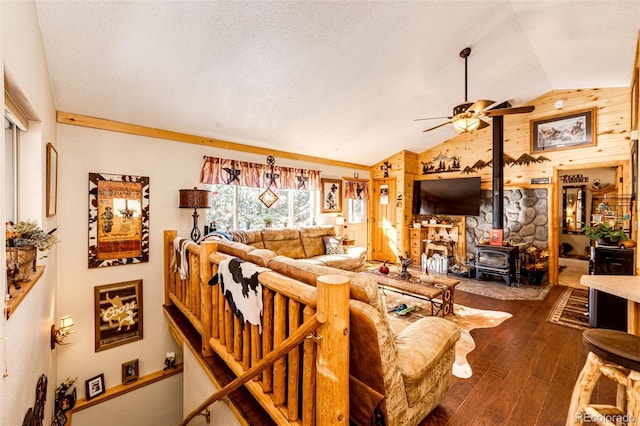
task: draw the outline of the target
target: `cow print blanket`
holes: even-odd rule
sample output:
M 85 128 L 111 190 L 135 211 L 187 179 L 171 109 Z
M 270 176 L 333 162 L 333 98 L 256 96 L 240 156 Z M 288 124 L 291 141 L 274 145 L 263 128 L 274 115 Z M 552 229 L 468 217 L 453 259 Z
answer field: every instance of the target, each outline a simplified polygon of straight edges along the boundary
M 252 263 L 244 261 L 235 257 L 221 261 L 218 268 L 218 273 L 211 278 L 208 285 L 215 285 L 220 284 L 222 292 L 230 307 L 234 313 L 240 320 L 244 327 L 246 320 L 251 324 L 259 326 L 260 334 L 262 331 L 261 319 L 263 310 L 262 291 L 262 287 L 258 280 L 259 273 L 269 271 L 269 268 L 260 267 Z

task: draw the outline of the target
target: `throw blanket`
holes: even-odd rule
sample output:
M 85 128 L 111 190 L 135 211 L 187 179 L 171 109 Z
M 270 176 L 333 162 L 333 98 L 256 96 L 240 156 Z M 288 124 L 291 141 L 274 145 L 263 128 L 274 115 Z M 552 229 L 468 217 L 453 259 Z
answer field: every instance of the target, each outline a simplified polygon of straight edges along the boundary
M 190 245 L 196 245 L 196 243 L 188 239 L 180 237 L 176 237 L 173 242 L 174 249 L 171 264 L 172 270 L 175 272 L 179 270 L 180 278 L 184 280 L 188 279 L 189 275 L 189 267 L 187 255 L 187 250 Z
M 259 326 L 259 332 L 262 333 L 262 328 L 261 319 L 263 310 L 262 287 L 258 280 L 259 273 L 270 270 L 268 268 L 260 267 L 252 263 L 244 261 L 235 257 L 223 260 L 219 265 L 218 273 L 211 278 L 208 285 L 215 285 L 220 283 L 222 292 L 231 309 L 240 320 L 243 325 L 247 321 L 252 324 Z

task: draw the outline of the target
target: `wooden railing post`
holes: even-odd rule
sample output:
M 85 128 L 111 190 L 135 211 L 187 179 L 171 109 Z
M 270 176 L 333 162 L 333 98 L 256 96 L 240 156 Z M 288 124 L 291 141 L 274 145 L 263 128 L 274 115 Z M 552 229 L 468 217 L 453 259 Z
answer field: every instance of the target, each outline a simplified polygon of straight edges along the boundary
M 212 336 L 212 289 L 208 283 L 213 274 L 211 262 L 209 260 L 209 255 L 217 250 L 217 242 L 213 241 L 207 241 L 200 244 L 200 283 L 201 317 L 200 319 L 202 327 L 201 343 L 202 347 L 201 350 L 203 356 L 210 356 L 214 354 L 209 342 Z
M 173 272 L 171 269 L 171 261 L 173 254 L 173 241 L 177 236 L 177 230 L 165 230 L 164 233 L 164 305 L 171 305 L 172 303 L 169 297 L 170 287 L 171 280 L 175 278 L 173 276 Z
M 317 332 L 319 339 L 317 356 L 316 397 L 316 418 L 317 424 L 324 425 L 330 424 L 349 425 L 349 356 L 350 334 L 349 301 L 349 292 L 350 288 L 348 277 L 341 275 L 324 275 L 317 278 L 317 312 L 326 314 L 327 322 L 320 327 Z

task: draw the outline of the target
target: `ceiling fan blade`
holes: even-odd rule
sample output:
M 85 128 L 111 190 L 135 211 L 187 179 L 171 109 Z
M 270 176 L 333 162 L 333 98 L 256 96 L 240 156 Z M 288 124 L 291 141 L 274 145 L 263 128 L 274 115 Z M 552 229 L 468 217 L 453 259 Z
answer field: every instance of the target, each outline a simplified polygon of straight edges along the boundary
M 443 123 L 438 125 L 422 131 L 422 132 L 426 132 L 442 127 L 447 125 L 451 123 L 450 121 Z
M 533 111 L 536 108 L 533 105 L 529 106 L 515 107 L 497 109 L 493 110 L 483 111 L 482 115 L 489 117 L 506 115 L 513 114 L 528 113 Z
M 467 110 L 467 112 L 479 113 L 489 106 L 495 103 L 495 101 L 489 100 L 478 100 L 470 106 Z
M 482 120 L 480 120 L 480 123 L 477 129 L 475 130 L 479 130 L 490 126 L 490 124 Z
M 434 117 L 424 118 L 414 119 L 414 121 L 432 120 L 433 119 L 451 119 L 454 117 L 448 116 L 444 116 L 440 117 Z

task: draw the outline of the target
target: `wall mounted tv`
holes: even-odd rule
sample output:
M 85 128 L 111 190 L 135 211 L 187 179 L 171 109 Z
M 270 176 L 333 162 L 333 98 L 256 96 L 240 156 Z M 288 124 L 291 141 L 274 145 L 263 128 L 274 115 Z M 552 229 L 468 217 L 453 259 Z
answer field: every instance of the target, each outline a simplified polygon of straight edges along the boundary
M 472 177 L 470 178 L 442 179 L 415 181 L 413 191 L 413 214 L 430 215 L 479 216 L 481 192 L 480 185 L 481 177 Z

